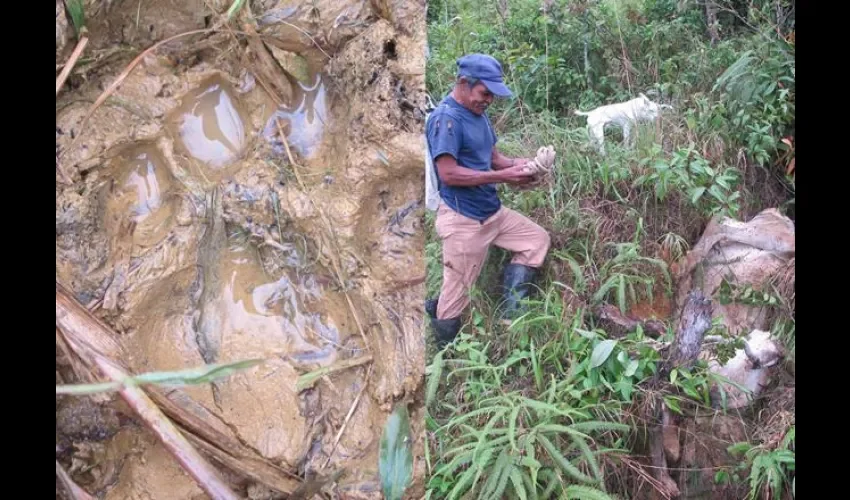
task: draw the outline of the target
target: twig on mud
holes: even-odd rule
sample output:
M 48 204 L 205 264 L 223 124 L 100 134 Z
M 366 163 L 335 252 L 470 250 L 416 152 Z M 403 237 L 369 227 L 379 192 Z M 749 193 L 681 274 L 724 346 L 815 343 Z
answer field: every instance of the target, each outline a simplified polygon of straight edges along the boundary
M 340 440 L 349 422 L 352 417 L 365 390 L 368 386 L 373 367 L 375 365 L 370 365 L 363 384 L 346 417 L 335 438 L 334 444 L 325 463 L 324 463 L 323 467 L 327 467 L 334 454 Z
M 627 456 L 620 456 L 619 458 L 627 467 L 633 471 L 644 481 L 657 491 L 663 497 L 668 500 L 672 497 L 672 492 L 667 489 L 664 484 L 658 480 L 645 470 L 648 466 L 645 465 Z
M 280 24 L 288 26 L 298 31 L 303 34 L 310 39 L 318 50 L 322 52 L 328 59 L 332 58 L 321 46 L 313 37 L 310 33 L 299 27 L 286 21 L 280 20 L 275 23 Z
M 89 39 L 87 35 L 83 34 L 79 40 L 75 48 L 64 67 L 57 78 L 56 83 L 56 94 L 57 96 L 74 67 L 77 61 L 88 43 Z
M 89 494 L 74 482 L 58 461 L 56 461 L 56 474 L 62 484 L 68 493 L 71 500 L 95 500 L 95 497 Z
M 63 167 L 61 165 L 57 155 L 56 160 L 56 171 L 59 172 L 59 173 L 62 178 L 63 182 L 64 182 L 68 185 L 72 185 L 74 183 L 73 182 L 65 171 Z
M 281 139 L 284 146 L 298 184 L 308 197 L 309 201 L 320 215 L 325 225 L 329 237 L 332 241 L 335 250 L 337 254 L 336 259 L 330 259 L 338 280 L 343 292 L 360 334 L 367 348 L 371 349 L 371 345 L 366 337 L 365 332 L 353 302 L 347 289 L 346 282 L 341 269 L 341 265 L 337 262 L 340 257 L 339 246 L 334 235 L 333 228 L 324 212 L 315 202 L 307 191 L 306 187 L 301 178 L 299 171 L 300 167 L 295 161 L 279 118 L 275 122 Z
M 305 389 L 313 387 L 318 380 L 330 374 L 372 362 L 373 358 L 370 354 L 362 357 L 344 360 L 327 367 L 324 367 L 300 376 L 297 381 L 296 386 L 296 391 L 301 391 Z
M 396 281 L 393 285 L 386 290 L 389 293 L 393 293 L 409 287 L 416 286 L 425 283 L 427 278 L 426 276 L 420 276 L 420 277 L 403 280 Z
M 108 353 L 117 354 L 121 352 L 119 345 L 114 341 L 114 334 L 105 324 L 95 317 L 66 290 L 61 284 L 56 282 L 56 326 L 72 351 L 92 368 L 96 368 L 105 379 L 112 380 L 121 380 L 127 377 L 127 373 L 119 364 L 109 357 Z M 165 447 L 213 500 L 237 500 L 237 496 L 227 485 L 218 473 L 186 439 L 141 388 L 133 386 L 124 386 L 120 391 L 120 395 L 161 441 Z
M 83 135 L 85 130 L 85 126 L 92 115 L 118 88 L 143 59 L 162 45 L 179 38 L 195 34 L 208 33 L 212 30 L 205 29 L 200 30 L 194 30 L 178 34 L 158 42 L 142 52 L 128 64 L 113 82 L 98 98 L 86 114 L 80 124 L 77 135 L 69 146 L 64 150 L 60 156 L 64 156 L 66 152 L 73 149 L 77 142 Z

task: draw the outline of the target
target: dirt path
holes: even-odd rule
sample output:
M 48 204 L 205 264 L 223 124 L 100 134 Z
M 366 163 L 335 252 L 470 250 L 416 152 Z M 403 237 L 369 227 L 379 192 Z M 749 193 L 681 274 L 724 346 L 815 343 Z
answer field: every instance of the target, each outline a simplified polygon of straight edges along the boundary
M 156 41 L 189 30 L 207 28 L 230 2 L 123 2 L 87 14 L 91 38 L 87 56 L 57 98 L 57 152 L 74 185 L 57 184 L 57 278 L 120 333 L 133 371 L 169 370 L 256 357 L 269 358 L 267 363 L 219 382 L 184 390 L 260 455 L 300 475 L 347 468 L 337 490 L 342 498 L 378 498 L 377 456 L 381 431 L 394 401 L 415 399 L 425 370 L 420 286 L 396 286 L 424 273 L 421 221 L 422 106 L 424 102 L 424 2 L 319 2 L 253 1 L 234 25 L 255 20 L 264 44 L 248 43 L 245 36 L 226 33 L 180 38 L 145 59 L 81 130 L 81 122 L 92 103 L 132 57 Z M 108 499 L 196 499 L 204 495 L 161 446 L 114 403 L 98 406 L 77 398 L 57 400 L 57 455 L 81 486 Z M 315 387 L 298 393 L 294 385 L 299 374 L 369 352 L 376 360 L 367 381 L 368 365 L 350 369 L 320 381 Z M 87 432 L 71 432 L 72 423 L 81 412 L 121 416 Z M 57 19 L 57 66 L 73 49 L 73 41 L 59 44 L 73 33 Z M 334 439 L 363 384 L 369 384 L 332 456 Z M 251 498 L 272 498 L 243 478 L 229 477 L 235 488 Z M 273 61 L 292 78 L 275 79 L 269 90 L 269 71 L 262 61 Z M 413 436 L 421 434 L 420 409 L 412 410 Z M 416 438 L 414 449 L 418 469 L 423 444 Z M 285 146 L 289 147 L 298 166 L 291 165 Z M 280 140 L 278 122 L 287 139 Z

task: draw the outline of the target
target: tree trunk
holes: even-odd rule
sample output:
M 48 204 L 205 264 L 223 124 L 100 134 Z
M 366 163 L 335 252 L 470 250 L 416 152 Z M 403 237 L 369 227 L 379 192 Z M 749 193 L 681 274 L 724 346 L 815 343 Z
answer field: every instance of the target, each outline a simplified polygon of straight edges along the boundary
M 717 15 L 718 7 L 714 0 L 705 0 L 706 21 L 711 42 L 714 46 L 720 39 L 717 21 Z

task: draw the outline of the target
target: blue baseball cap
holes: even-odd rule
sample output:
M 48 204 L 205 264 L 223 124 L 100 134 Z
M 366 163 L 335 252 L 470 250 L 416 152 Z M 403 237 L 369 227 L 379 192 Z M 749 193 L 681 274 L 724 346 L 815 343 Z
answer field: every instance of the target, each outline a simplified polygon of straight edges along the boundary
M 485 85 L 490 92 L 499 97 L 510 97 L 513 95 L 510 89 L 504 84 L 503 77 L 502 66 L 496 59 L 491 56 L 483 54 L 470 54 L 462 57 L 457 60 L 458 72 L 458 76 L 463 76 L 478 79 Z

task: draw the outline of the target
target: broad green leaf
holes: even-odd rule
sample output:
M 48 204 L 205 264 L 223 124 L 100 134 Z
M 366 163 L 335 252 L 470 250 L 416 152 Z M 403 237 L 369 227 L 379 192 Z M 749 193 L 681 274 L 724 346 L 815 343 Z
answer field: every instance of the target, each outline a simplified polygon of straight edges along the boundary
M 693 189 L 691 193 L 691 203 L 695 205 L 702 196 L 706 190 L 706 188 L 702 186 Z
M 85 11 L 83 0 L 65 0 L 65 6 L 70 16 L 77 37 L 80 38 L 83 30 L 86 26 Z
M 677 400 L 671 397 L 664 397 L 665 402 L 668 407 L 669 408 L 677 413 L 681 415 L 683 414 L 681 409 Z
M 408 411 L 405 404 L 399 404 L 386 422 L 380 444 L 379 471 L 384 497 L 388 500 L 401 500 L 406 489 L 411 479 L 412 473 L 413 458 L 410 448 L 410 428 Z
M 617 342 L 616 340 L 608 339 L 599 343 L 594 349 L 591 356 L 590 367 L 595 368 L 601 366 L 608 358 L 611 354 Z
M 631 360 L 628 364 L 623 374 L 627 377 L 633 377 L 636 372 L 639 366 L 639 361 L 637 360 Z

